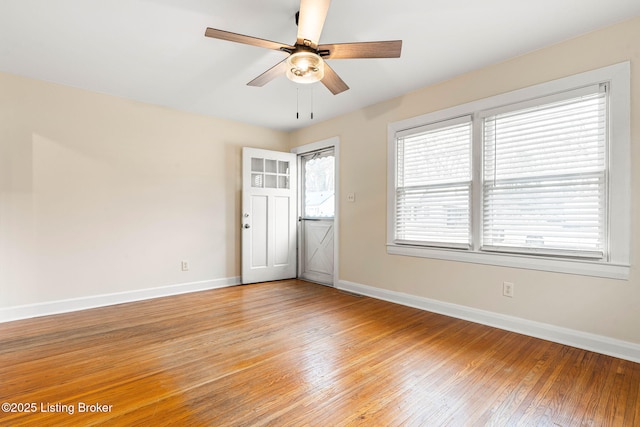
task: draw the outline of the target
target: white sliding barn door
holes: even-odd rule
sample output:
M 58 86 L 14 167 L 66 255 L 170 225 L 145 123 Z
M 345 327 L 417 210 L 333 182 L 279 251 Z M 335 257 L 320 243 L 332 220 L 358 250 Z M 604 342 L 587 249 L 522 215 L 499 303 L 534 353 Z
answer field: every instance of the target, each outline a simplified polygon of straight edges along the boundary
M 242 284 L 296 278 L 296 235 L 297 159 L 295 154 L 243 147 L 242 224 Z

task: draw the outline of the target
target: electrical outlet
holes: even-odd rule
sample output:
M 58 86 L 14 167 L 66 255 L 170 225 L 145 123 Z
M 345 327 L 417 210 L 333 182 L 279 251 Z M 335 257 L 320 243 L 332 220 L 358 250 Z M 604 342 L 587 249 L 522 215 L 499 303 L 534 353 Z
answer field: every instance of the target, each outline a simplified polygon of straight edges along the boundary
M 503 295 L 507 297 L 514 297 L 514 283 L 508 282 L 503 282 Z
M 355 202 L 355 193 L 348 193 L 347 196 L 347 201 L 350 202 Z
M 189 269 L 189 265 L 188 261 L 181 261 L 181 270 L 184 271 L 188 271 Z

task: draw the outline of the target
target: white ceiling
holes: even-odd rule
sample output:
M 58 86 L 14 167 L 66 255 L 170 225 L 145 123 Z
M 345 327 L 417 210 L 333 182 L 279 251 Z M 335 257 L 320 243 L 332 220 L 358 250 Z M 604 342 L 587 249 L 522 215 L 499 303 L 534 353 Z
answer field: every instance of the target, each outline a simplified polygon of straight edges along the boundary
M 299 6 L 298 0 L 0 0 L 0 71 L 21 75 L 187 111 L 245 122 L 281 130 L 292 130 L 379 102 L 478 68 L 640 15 L 640 0 L 632 0 L 334 0 L 331 4 L 320 43 L 338 43 L 403 39 L 403 51 L 400 59 L 370 59 L 334 60 L 328 62 L 352 89 L 334 97 L 322 84 L 297 86 L 283 76 L 260 88 L 245 86 L 248 82 L 284 58 L 284 53 L 204 37 L 206 26 L 289 44 L 294 44 L 297 31 L 294 16 Z M 298 103 L 301 119 L 295 119 Z M 312 104 L 315 120 L 309 119 Z

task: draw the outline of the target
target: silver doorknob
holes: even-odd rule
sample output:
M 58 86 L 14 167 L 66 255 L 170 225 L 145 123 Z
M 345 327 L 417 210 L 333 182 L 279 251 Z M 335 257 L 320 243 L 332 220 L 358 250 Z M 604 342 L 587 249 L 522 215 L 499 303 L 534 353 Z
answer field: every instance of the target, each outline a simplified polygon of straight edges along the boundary
M 250 227 L 250 225 L 248 224 L 244 224 L 244 228 L 247 229 L 251 228 Z

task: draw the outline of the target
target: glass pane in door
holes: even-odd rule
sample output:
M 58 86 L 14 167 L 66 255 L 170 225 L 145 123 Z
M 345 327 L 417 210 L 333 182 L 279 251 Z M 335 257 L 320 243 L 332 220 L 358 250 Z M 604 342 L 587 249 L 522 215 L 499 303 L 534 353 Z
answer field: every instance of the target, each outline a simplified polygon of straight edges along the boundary
M 302 162 L 304 174 L 303 184 L 304 198 L 304 216 L 307 218 L 333 218 L 335 214 L 335 185 L 334 181 L 335 171 L 335 158 L 333 150 L 313 153 L 303 157 Z

